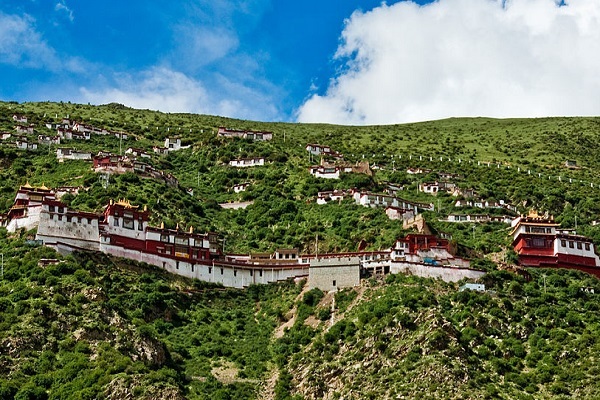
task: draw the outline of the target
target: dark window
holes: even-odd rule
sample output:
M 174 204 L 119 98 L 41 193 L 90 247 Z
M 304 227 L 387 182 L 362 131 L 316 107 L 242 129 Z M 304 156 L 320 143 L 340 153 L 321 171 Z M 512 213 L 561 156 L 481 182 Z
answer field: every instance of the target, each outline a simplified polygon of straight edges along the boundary
M 237 275 L 237 270 L 234 270 L 234 277 L 238 276 Z
M 194 272 L 194 266 L 192 263 L 191 268 L 191 272 Z
M 119 222 L 118 217 L 117 219 L 115 216 L 113 225 L 115 226 L 119 226 Z
M 581 242 L 577 242 L 577 249 L 581 250 L 582 248 L 582 244 Z
M 176 269 L 179 269 L 179 261 L 176 261 Z
M 224 270 L 222 267 L 220 270 L 221 275 L 223 275 L 224 271 Z
M 55 206 L 49 206 L 49 212 L 54 212 L 55 210 Z
M 142 221 L 138 221 L 138 230 L 141 231 L 143 230 L 143 225 Z
M 263 275 L 263 270 L 259 270 L 259 276 L 262 277 Z
M 208 273 L 211 274 L 212 272 L 212 267 L 208 267 Z
M 569 241 L 569 248 L 574 248 L 574 242 L 573 241 Z
M 335 288 L 336 284 L 336 280 L 333 280 L 333 285 Z
M 250 276 L 253 276 L 253 270 L 248 271 L 250 272 Z
M 566 247 L 566 240 L 561 240 L 561 247 Z
M 585 249 L 586 251 L 590 251 L 590 245 L 589 243 L 585 243 Z

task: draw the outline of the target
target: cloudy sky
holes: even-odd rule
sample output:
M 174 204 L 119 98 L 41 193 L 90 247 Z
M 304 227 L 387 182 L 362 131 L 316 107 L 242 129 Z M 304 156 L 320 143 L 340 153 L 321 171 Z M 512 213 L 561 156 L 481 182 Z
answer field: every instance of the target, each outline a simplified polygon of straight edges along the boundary
M 160 1 L 2 0 L 0 7 L 0 99 L 22 101 L 66 101 L 97 104 L 117 102 L 133 107 L 165 111 L 203 113 L 266 121 L 330 122 L 344 124 L 385 124 L 428 120 L 456 116 L 524 117 L 571 115 L 600 115 L 600 0 L 430 0 L 386 2 L 366 0 L 287 1 L 267 0 L 200 0 Z

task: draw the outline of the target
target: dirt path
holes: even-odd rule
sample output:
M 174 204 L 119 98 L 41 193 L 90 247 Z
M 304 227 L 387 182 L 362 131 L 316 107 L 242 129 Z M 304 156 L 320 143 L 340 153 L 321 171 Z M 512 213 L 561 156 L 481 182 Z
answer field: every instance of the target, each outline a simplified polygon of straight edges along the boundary
M 290 313 L 291 315 L 290 319 L 275 329 L 274 334 L 274 338 L 277 339 L 283 337 L 286 328 L 291 328 L 294 324 L 296 320 L 297 308 L 295 304 Z M 304 294 L 309 291 L 307 283 L 299 294 L 293 302 L 296 303 L 303 298 Z
M 275 400 L 275 386 L 279 378 L 279 371 L 276 366 L 273 366 L 271 370 L 268 378 L 263 382 L 263 386 L 258 394 L 257 398 L 260 400 Z

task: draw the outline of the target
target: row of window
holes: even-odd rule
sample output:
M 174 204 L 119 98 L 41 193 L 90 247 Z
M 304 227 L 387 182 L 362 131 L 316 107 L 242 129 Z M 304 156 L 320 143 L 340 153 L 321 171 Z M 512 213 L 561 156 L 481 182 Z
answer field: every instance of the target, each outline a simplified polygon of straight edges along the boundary
M 52 205 L 50 206 L 49 207 L 49 212 L 53 213 L 54 212 L 63 213 L 65 212 L 64 207 L 56 207 Z
M 123 228 L 130 229 L 134 229 L 134 220 L 132 219 L 128 219 L 122 218 L 124 219 L 117 218 L 115 217 L 113 221 L 113 225 L 117 227 L 122 226 Z M 138 231 L 143 231 L 143 225 L 142 221 L 138 221 Z M 122 224 L 118 223 L 122 220 Z
M 576 246 L 578 250 L 582 250 L 584 246 L 586 251 L 590 251 L 591 247 L 590 243 L 584 243 L 580 242 L 568 241 L 568 247 L 572 249 Z M 567 246 L 567 240 L 563 239 L 561 241 L 561 247 L 566 248 Z
M 220 267 L 220 275 L 224 275 L 224 268 Z M 214 267 L 208 267 L 208 273 L 212 275 L 212 268 Z M 191 264 L 191 272 L 194 272 L 195 268 L 194 264 Z M 258 270 L 259 272 L 259 276 L 262 277 L 263 275 L 263 270 Z M 179 261 L 176 261 L 176 269 L 179 270 Z M 254 270 L 250 269 L 252 270 L 249 270 L 250 276 L 254 276 L 253 275 Z M 234 270 L 234 277 L 238 276 L 237 275 L 237 270 Z M 166 266 L 166 262 L 163 262 L 163 268 L 167 267 Z M 335 282 L 334 285 L 335 287 Z
M 525 232 L 528 233 L 552 233 L 552 228 L 548 227 L 529 226 L 525 226 Z
M 53 218 L 54 220 L 61 221 L 71 222 L 76 223 L 87 224 L 91 225 L 92 223 L 92 219 L 84 218 L 86 217 L 79 218 L 75 216 L 74 217 L 61 215 L 58 215 Z

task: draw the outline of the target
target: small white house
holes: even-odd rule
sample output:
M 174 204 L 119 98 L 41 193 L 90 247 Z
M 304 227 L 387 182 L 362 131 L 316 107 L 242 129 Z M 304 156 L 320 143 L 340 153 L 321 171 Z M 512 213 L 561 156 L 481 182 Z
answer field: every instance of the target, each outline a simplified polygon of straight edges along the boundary
M 257 157 L 259 158 L 239 159 L 235 160 L 231 160 L 229 163 L 230 166 L 240 168 L 249 167 L 260 166 L 264 166 L 265 164 L 265 159 L 262 157 Z
M 313 166 L 309 168 L 310 174 L 318 178 L 331 179 L 340 179 L 340 168 L 336 166 L 332 167 L 327 167 L 318 165 L 320 166 Z
M 246 183 L 237 184 L 233 186 L 233 191 L 236 193 L 244 192 L 250 185 L 250 183 L 248 182 L 244 182 Z
M 434 195 L 438 193 L 440 189 L 439 183 L 437 182 L 426 182 L 419 184 L 419 191 L 425 193 L 432 194 Z
M 128 147 L 124 154 L 130 154 L 135 157 L 147 158 L 151 158 L 151 155 L 144 150 L 139 148 Z
M 321 145 L 317 144 L 306 144 L 306 149 L 309 153 L 313 155 L 318 155 L 316 156 L 323 154 L 328 155 L 332 154 L 332 151 L 330 146 Z
M 484 284 L 470 283 L 466 283 L 459 288 L 459 291 L 470 290 L 482 292 L 485 292 L 485 286 Z
M 33 143 L 28 142 L 26 138 L 18 138 L 15 143 L 17 148 L 23 150 L 37 150 L 38 146 L 38 143 L 33 142 Z
M 182 146 L 180 138 L 167 138 L 164 143 L 164 147 L 168 149 L 168 151 L 177 151 L 183 149 L 189 148 L 191 146 Z

